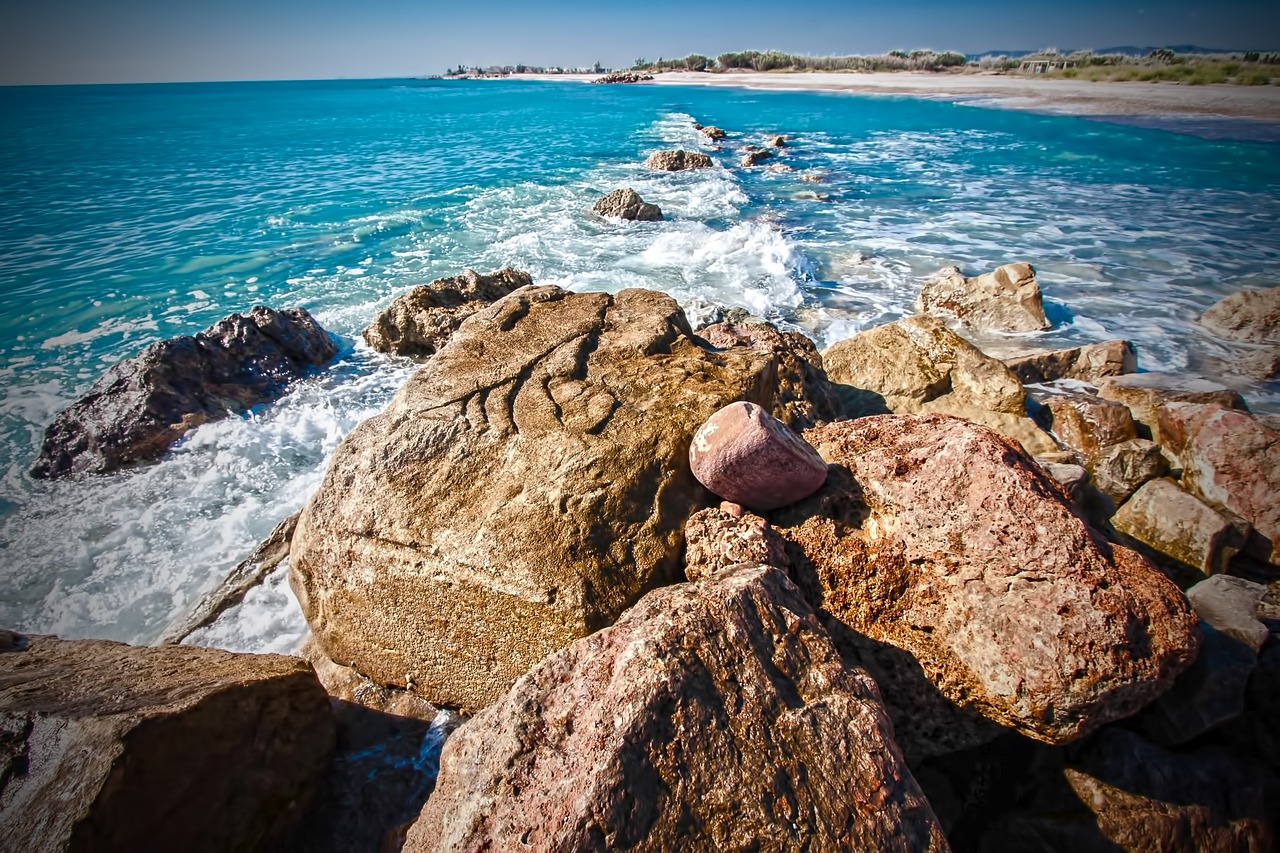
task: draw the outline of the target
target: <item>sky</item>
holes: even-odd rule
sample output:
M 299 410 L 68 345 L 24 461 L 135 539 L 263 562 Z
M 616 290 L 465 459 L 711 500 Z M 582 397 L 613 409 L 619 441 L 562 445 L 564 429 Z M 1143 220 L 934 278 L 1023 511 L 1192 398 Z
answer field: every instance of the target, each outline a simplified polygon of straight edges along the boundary
M 458 65 L 629 66 L 636 60 L 755 49 L 814 55 L 876 54 L 895 49 L 955 50 L 963 53 L 1040 48 L 1085 49 L 1125 45 L 1193 44 L 1210 48 L 1280 50 L 1280 2 L 1249 0 L 1005 0 L 966 2 L 939 0 L 647 0 L 643 2 L 536 0 L 105 0 L 0 0 L 0 85 L 27 84 L 289 79 L 366 78 L 436 74 Z

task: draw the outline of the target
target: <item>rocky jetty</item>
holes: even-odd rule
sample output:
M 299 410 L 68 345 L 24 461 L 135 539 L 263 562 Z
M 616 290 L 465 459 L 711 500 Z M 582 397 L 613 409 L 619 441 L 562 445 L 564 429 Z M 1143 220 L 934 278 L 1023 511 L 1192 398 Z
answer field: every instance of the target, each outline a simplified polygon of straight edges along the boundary
M 708 155 L 698 152 L 692 152 L 681 149 L 673 150 L 656 151 L 649 155 L 644 164 L 647 169 L 658 171 L 679 171 L 711 167 L 715 164 Z
M 635 191 L 629 188 L 615 190 L 604 196 L 593 205 L 592 211 L 599 215 L 633 221 L 663 221 L 662 210 L 655 204 L 646 203 Z
M 1043 331 L 1052 327 L 1044 313 L 1042 295 L 1032 266 L 1026 262 L 1002 265 L 990 273 L 968 278 L 956 267 L 946 267 L 925 283 L 917 299 L 916 310 L 922 313 L 933 313 L 956 317 L 967 326 L 980 331 L 1019 332 Z
M 630 71 L 625 72 L 616 72 L 605 75 L 592 81 L 593 83 L 602 84 L 624 84 L 646 82 L 652 81 L 654 79 L 653 75 L 640 72 Z
M 428 284 L 413 287 L 378 314 L 364 333 L 365 341 L 376 351 L 411 357 L 426 357 L 432 355 L 445 344 L 461 323 L 473 313 L 518 289 L 533 284 L 527 273 L 509 268 L 504 268 L 485 275 L 468 269 L 461 275 L 436 280 Z
M 276 310 L 258 305 L 249 312 L 233 314 L 194 336 L 183 336 L 151 344 L 137 355 L 112 365 L 79 400 L 57 415 L 45 433 L 40 455 L 30 474 L 38 478 L 105 473 L 163 456 L 170 446 L 192 428 L 282 397 L 293 382 L 330 362 L 339 350 L 333 338 L 303 308 Z

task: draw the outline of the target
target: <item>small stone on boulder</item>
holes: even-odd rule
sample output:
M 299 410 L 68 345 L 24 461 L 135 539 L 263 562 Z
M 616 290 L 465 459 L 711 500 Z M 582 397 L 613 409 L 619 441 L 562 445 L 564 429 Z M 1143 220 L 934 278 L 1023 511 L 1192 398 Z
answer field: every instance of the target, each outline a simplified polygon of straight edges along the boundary
M 657 205 L 647 203 L 631 188 L 614 190 L 596 202 L 592 209 L 593 212 L 602 216 L 614 217 L 632 221 L 663 221 L 663 213 Z
M 916 301 L 917 312 L 954 316 L 970 327 L 981 331 L 1026 332 L 1047 330 L 1052 326 L 1045 317 L 1041 292 L 1032 266 L 1026 262 L 1002 265 L 991 272 L 975 277 L 967 277 L 956 267 L 944 268 L 926 282 Z
M 646 168 L 656 171 L 679 171 L 702 168 L 711 168 L 714 164 L 710 157 L 706 154 L 679 149 L 653 152 L 646 160 L 644 164 Z
M 1074 379 L 1093 383 L 1103 377 L 1134 373 L 1137 369 L 1137 354 L 1133 344 L 1124 340 L 1114 340 L 1101 343 L 1061 350 L 1037 352 L 1006 359 L 1004 363 L 1025 384 L 1045 383 L 1065 379 Z

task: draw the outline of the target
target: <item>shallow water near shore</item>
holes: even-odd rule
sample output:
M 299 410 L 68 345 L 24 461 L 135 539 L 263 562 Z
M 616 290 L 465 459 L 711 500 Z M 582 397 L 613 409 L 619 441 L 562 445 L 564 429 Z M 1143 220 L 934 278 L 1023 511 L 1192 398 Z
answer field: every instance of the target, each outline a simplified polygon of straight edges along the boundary
M 0 88 L 0 585 L 0 625 L 29 631 L 150 642 L 316 489 L 332 451 L 356 423 L 380 411 L 414 366 L 370 352 L 358 336 L 373 314 L 407 287 L 471 267 L 485 272 L 509 264 L 572 290 L 654 287 L 671 293 L 697 315 L 706 303 L 739 305 L 826 344 L 909 313 L 923 277 L 950 263 L 973 275 L 1014 259 L 1035 263 L 1056 328 L 1044 334 L 986 341 L 986 347 L 1063 346 L 1124 336 L 1137 343 L 1143 369 L 1199 372 L 1214 377 L 1245 349 L 1205 334 L 1193 319 L 1230 291 L 1280 282 L 1280 144 L 1206 139 L 1165 130 L 903 97 L 518 81 L 384 81 Z M 156 340 L 197 331 L 253 304 L 306 307 L 344 342 L 339 362 L 277 403 L 194 431 L 160 464 L 88 480 L 45 483 L 28 478 L 45 425 L 109 364 Z M 244 650 L 290 651 L 305 628 L 281 571 L 197 641 Z M 603 221 L 587 212 L 596 197 L 627 185 L 665 210 L 667 222 L 625 224 Z M 639 166 L 648 152 L 678 146 L 707 150 L 724 168 L 688 173 L 650 174 Z M 793 137 L 776 161 L 790 170 L 737 169 L 740 146 L 776 133 Z M 1255 409 L 1280 412 L 1280 386 L 1239 386 Z M 691 127 L 695 120 L 729 130 L 724 151 L 714 152 Z

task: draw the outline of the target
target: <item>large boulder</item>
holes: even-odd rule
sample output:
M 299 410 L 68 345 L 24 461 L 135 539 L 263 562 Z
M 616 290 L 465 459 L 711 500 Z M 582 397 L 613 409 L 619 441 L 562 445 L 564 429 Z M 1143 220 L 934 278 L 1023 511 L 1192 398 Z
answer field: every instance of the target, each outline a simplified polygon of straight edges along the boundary
M 1057 444 L 1026 415 L 1026 394 L 1016 377 L 1000 361 L 988 357 L 936 318 L 928 315 L 917 315 L 863 332 L 852 338 L 835 343 L 822 353 L 823 364 L 848 417 L 870 414 L 933 412 L 953 415 L 987 425 L 1020 442 L 1032 456 L 1057 451 Z
M 1214 333 L 1222 337 L 1252 343 L 1267 343 L 1280 344 L 1280 286 L 1254 291 L 1241 291 L 1226 297 L 1205 311 L 1200 318 L 1200 323 Z
M 712 167 L 714 163 L 709 156 L 703 153 L 679 149 L 658 151 L 649 155 L 644 164 L 647 169 L 658 171 L 679 171 Z
M 827 483 L 814 497 L 771 516 L 777 531 L 792 543 L 790 555 L 803 589 L 826 613 L 850 631 L 911 655 L 933 688 L 957 707 L 1046 743 L 1064 743 L 1134 712 L 1165 690 L 1196 655 L 1196 620 L 1181 592 L 1138 553 L 1103 541 L 1072 509 L 1063 491 L 1012 443 L 987 428 L 943 416 L 877 416 L 815 428 L 804 435 L 832 466 Z M 893 697 L 899 685 L 873 669 L 889 702 L 902 716 L 894 721 L 902 739 L 949 727 L 942 720 L 922 718 L 924 704 Z M 974 745 L 992 733 L 976 727 L 969 738 L 952 726 L 947 749 Z M 930 744 L 916 742 L 914 752 L 930 752 Z
M 968 278 L 956 267 L 943 268 L 925 283 L 916 301 L 917 312 L 954 316 L 970 327 L 980 331 L 1027 332 L 1048 330 L 1051 326 L 1044 313 L 1042 296 L 1032 265 L 1025 263 L 1012 263 L 998 267 L 992 272 Z
M 1147 482 L 1124 503 L 1112 518 L 1112 526 L 1134 544 L 1148 547 L 1155 557 L 1175 571 L 1189 569 L 1193 573 L 1213 574 L 1226 571 L 1228 563 L 1245 546 L 1246 536 L 1234 521 L 1182 489 L 1172 479 L 1161 477 Z
M 625 188 L 612 191 L 597 201 L 591 210 L 598 215 L 634 221 L 663 221 L 663 215 L 661 210 L 656 204 L 646 203 L 633 189 Z
M 468 269 L 461 275 L 439 279 L 410 289 L 377 315 L 364 333 L 365 340 L 374 350 L 403 356 L 420 357 L 431 356 L 442 347 L 468 316 L 522 287 L 532 285 L 532 279 L 527 273 L 510 268 L 504 268 L 485 275 Z
M 327 655 L 381 684 L 407 685 L 435 704 L 476 710 L 492 702 L 535 662 L 578 638 L 610 624 L 647 589 L 678 578 L 681 532 L 687 517 L 709 498 L 688 469 L 687 454 L 692 435 L 711 413 L 737 399 L 771 407 L 778 367 L 772 356 L 745 346 L 715 351 L 693 336 L 678 305 L 665 294 L 642 290 L 573 294 L 555 287 L 524 288 L 466 320 L 449 343 L 405 384 L 383 413 L 356 427 L 336 452 L 326 478 L 304 511 L 291 547 L 291 580 L 308 621 Z
M 1106 447 L 1137 438 L 1136 427 L 1128 406 L 1089 394 L 1076 392 L 1050 393 L 1041 399 L 1052 414 L 1052 428 L 1059 440 L 1065 445 L 1080 452 L 1084 458 L 1091 457 Z
M 138 355 L 113 364 L 90 388 L 85 395 L 58 415 L 46 431 L 39 458 L 31 471 L 32 477 L 47 478 L 106 472 L 161 457 L 175 441 L 195 427 L 282 397 L 291 383 L 330 361 L 339 351 L 334 339 L 301 307 L 278 311 L 260 305 L 247 313 L 235 313 L 194 336 L 183 336 L 150 344 Z
M 437 788 L 407 836 L 406 851 L 531 849 L 550 851 L 622 849 L 640 851 L 805 850 L 943 851 L 947 846 L 935 818 L 893 742 L 892 728 L 873 681 L 861 670 L 846 667 L 809 606 L 782 572 L 765 566 L 742 566 L 700 582 L 652 591 L 612 627 L 581 640 L 537 665 L 497 702 L 459 729 L 445 746 Z
M 1201 377 L 1167 373 L 1136 373 L 1104 378 L 1098 384 L 1099 397 L 1128 405 L 1136 421 L 1146 427 L 1149 433 L 1141 436 L 1162 445 L 1167 443 L 1163 436 L 1159 419 L 1159 410 L 1163 404 L 1177 402 L 1216 404 L 1235 409 L 1248 410 L 1244 400 L 1238 393 L 1220 384 Z
M 0 655 L 0 826 L 4 826 L 4 849 L 18 851 L 107 850 L 164 850 L 209 851 L 267 849 L 276 843 L 311 794 L 333 749 L 334 725 L 328 699 L 308 664 L 293 657 L 237 654 L 188 646 L 136 647 L 105 641 L 66 641 L 37 636 L 26 651 Z
M 1136 350 L 1132 343 L 1124 340 L 1114 340 L 1061 350 L 1035 352 L 1005 359 L 1004 363 L 1025 384 L 1041 383 L 1070 379 L 1093 382 L 1105 377 L 1132 373 L 1137 370 L 1137 359 Z

